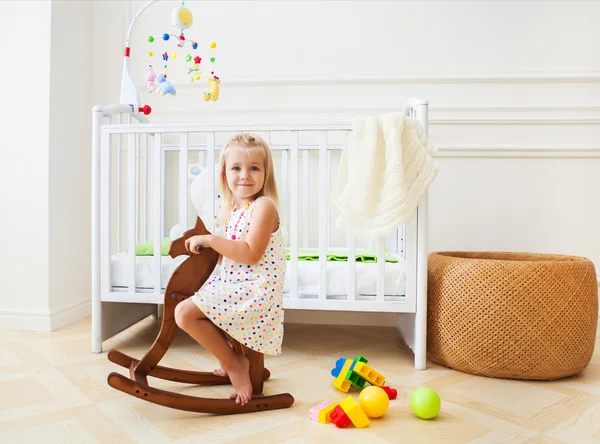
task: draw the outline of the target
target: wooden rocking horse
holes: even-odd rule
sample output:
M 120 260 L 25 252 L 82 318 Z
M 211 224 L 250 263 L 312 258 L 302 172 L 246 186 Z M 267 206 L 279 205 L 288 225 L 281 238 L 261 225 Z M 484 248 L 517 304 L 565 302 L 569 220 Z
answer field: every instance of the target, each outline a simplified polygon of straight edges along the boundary
M 219 385 L 230 384 L 229 378 L 215 375 L 209 372 L 196 372 L 164 367 L 157 365 L 173 341 L 177 327 L 174 316 L 176 305 L 196 293 L 210 276 L 216 266 L 219 254 L 211 248 L 202 249 L 199 254 L 192 254 L 185 249 L 185 240 L 195 235 L 210 234 L 199 217 L 194 228 L 185 232 L 182 237 L 173 241 L 169 250 L 169 255 L 174 258 L 180 255 L 190 256 L 176 268 L 170 278 L 164 293 L 164 306 L 162 323 L 158 336 L 146 354 L 139 360 L 112 349 L 108 354 L 108 360 L 129 369 L 129 378 L 115 372 L 109 374 L 108 383 L 111 387 L 143 400 L 171 408 L 195 412 L 219 414 L 233 414 L 272 410 L 290 407 L 295 400 L 289 393 L 267 396 L 262 395 L 264 381 L 270 377 L 270 372 L 264 368 L 264 355 L 248 348 L 234 340 L 234 346 L 237 353 L 242 353 L 248 357 L 250 365 L 249 371 L 253 392 L 252 399 L 245 405 L 236 404 L 235 399 L 219 399 L 196 397 L 163 390 L 151 387 L 146 377 L 150 376 L 176 382 L 203 385 Z

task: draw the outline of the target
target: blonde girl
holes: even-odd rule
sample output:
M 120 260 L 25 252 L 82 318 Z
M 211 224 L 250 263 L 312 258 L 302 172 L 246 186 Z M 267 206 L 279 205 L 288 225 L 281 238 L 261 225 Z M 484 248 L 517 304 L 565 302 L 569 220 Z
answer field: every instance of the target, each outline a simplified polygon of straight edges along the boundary
M 228 375 L 235 390 L 231 398 L 241 405 L 245 404 L 252 398 L 252 388 L 249 375 L 249 363 L 246 356 L 236 353 L 228 341 L 229 336 L 249 348 L 265 354 L 280 355 L 283 335 L 283 311 L 282 298 L 286 267 L 286 260 L 278 211 L 278 195 L 270 149 L 264 140 L 256 135 L 242 133 L 232 137 L 225 145 L 220 158 L 220 180 L 223 202 L 217 222 L 225 228 L 225 236 L 207 235 L 190 237 L 186 242 L 186 249 L 195 254 L 198 247 L 211 248 L 220 253 L 221 275 L 211 277 L 195 295 L 176 306 L 175 317 L 177 324 L 218 359 L 222 366 L 213 373 L 224 376 Z

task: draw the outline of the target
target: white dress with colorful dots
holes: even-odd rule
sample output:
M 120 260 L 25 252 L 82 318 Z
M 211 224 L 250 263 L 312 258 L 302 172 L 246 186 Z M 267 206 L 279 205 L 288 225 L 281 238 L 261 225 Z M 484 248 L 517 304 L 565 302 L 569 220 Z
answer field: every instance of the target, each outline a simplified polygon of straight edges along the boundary
M 223 256 L 220 275 L 213 275 L 192 298 L 194 302 L 211 321 L 240 343 L 256 351 L 271 355 L 280 355 L 283 335 L 283 304 L 282 298 L 286 267 L 286 258 L 283 243 L 281 225 L 272 235 L 263 256 L 256 265 L 241 264 Z M 252 210 L 262 197 L 248 205 L 231 213 L 225 231 L 225 239 L 244 241 L 248 233 Z

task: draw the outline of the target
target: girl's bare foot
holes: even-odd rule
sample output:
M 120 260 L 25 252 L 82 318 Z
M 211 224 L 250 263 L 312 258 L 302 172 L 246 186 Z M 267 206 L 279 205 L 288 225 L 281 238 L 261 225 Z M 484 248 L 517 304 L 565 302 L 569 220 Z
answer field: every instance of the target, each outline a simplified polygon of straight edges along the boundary
M 224 369 L 222 364 L 221 363 L 221 367 L 217 369 L 213 370 L 213 374 L 219 376 L 223 377 L 227 377 L 227 373 Z M 227 342 L 232 349 L 235 349 L 233 341 L 229 340 L 227 340 Z
M 228 374 L 232 385 L 236 392 L 230 396 L 230 399 L 236 399 L 236 404 L 244 405 L 251 400 L 253 391 L 249 374 L 249 361 L 246 356 L 238 354 L 237 357 L 238 358 L 232 367 L 227 369 Z

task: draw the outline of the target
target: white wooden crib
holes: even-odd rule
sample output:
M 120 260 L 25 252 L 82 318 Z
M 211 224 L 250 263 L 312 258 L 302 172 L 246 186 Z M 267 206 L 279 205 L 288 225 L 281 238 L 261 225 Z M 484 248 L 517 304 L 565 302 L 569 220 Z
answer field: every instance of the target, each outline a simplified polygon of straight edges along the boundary
M 329 203 L 328 194 L 342 148 L 351 141 L 352 121 L 342 121 L 232 124 L 228 123 L 150 123 L 128 105 L 113 105 L 106 107 L 95 107 L 93 111 L 92 306 L 92 352 L 102 352 L 102 342 L 144 318 L 157 312 L 170 273 L 183 258 L 161 256 L 161 243 L 175 223 L 186 229 L 193 225 L 197 212 L 191 205 L 189 191 L 191 166 L 206 167 L 201 174 L 209 174 L 209 195 L 216 196 L 215 168 L 223 142 L 233 133 L 242 131 L 255 132 L 263 136 L 271 146 L 276 167 L 282 218 L 289 255 L 284 292 L 285 309 L 330 310 L 397 313 L 397 326 L 415 356 L 415 369 L 426 368 L 427 257 L 427 196 L 422 200 L 415 217 L 393 233 L 372 243 L 359 240 L 340 231 L 335 225 L 336 209 Z M 406 114 L 419 120 L 427 132 L 428 104 L 424 100 L 410 99 L 403 108 Z M 217 202 L 213 201 L 202 217 L 209 230 L 214 231 L 214 217 L 218 211 Z M 154 250 L 152 255 L 136 256 L 136 245 L 149 241 Z M 367 263 L 356 261 L 356 255 L 372 249 L 377 262 Z M 297 259 L 310 248 L 315 258 L 311 261 Z M 327 254 L 335 249 L 338 259 L 343 261 L 327 261 Z M 138 123 L 119 123 L 136 118 Z

